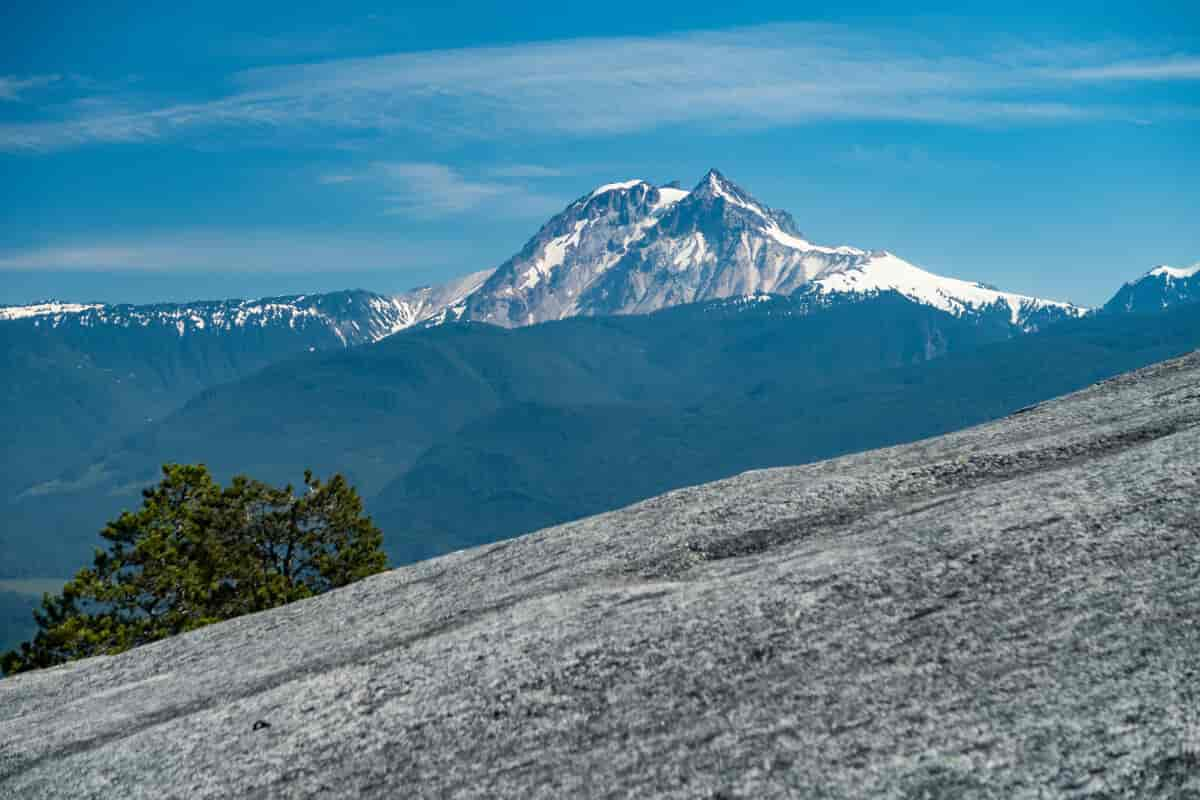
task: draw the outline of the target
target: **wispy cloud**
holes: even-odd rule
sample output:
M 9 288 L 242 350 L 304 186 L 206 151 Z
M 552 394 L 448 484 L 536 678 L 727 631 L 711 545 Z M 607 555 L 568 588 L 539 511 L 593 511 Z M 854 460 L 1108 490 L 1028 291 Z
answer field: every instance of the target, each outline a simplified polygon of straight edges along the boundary
M 468 179 L 456 170 L 445 165 L 433 163 L 400 162 L 377 164 L 375 170 L 402 191 L 391 196 L 389 213 L 431 215 L 462 212 L 475 208 L 484 202 L 513 191 L 504 184 Z
M 407 132 L 439 139 L 500 138 L 515 135 L 564 135 L 621 134 L 668 125 L 773 126 L 829 119 L 911 120 L 953 124 L 1025 123 L 1103 117 L 1146 118 L 1145 110 L 1106 103 L 1101 84 L 1110 81 L 1171 81 L 1196 79 L 1200 56 L 1070 43 L 1033 50 L 1003 45 L 960 47 L 954 41 L 930 42 L 901 34 L 860 31 L 843 26 L 794 24 L 650 37 L 593 38 L 506 46 L 408 53 L 257 69 L 231 76 L 234 91 L 216 100 L 123 111 L 86 109 L 43 121 L 0 125 L 0 150 L 55 150 L 94 141 L 125 142 L 167 137 L 210 126 Z
M 0 101 L 19 101 L 23 99 L 22 95 L 29 90 L 44 87 L 56 83 L 62 78 L 58 75 L 38 75 L 21 78 L 14 76 L 0 76 Z
M 459 169 L 445 164 L 425 162 L 376 162 L 357 172 L 323 174 L 317 178 L 321 185 L 333 185 L 353 182 L 370 184 L 383 195 L 384 214 L 428 218 L 454 215 L 485 207 L 493 214 L 510 217 L 539 216 L 560 209 L 564 203 L 563 199 L 546 196 L 531 190 L 522 182 L 510 180 L 516 178 L 545 177 L 556 173 L 527 165 L 517 168 L 483 168 L 482 178 L 469 176 Z
M 1093 82 L 1116 81 L 1167 81 L 1200 80 L 1200 58 L 1167 58 L 1162 60 L 1123 62 L 1062 70 L 1059 74 L 1071 80 Z
M 415 242 L 410 239 L 388 241 L 379 237 L 306 234 L 289 231 L 208 231 L 182 230 L 163 234 L 131 238 L 87 239 L 61 244 L 0 252 L 0 270 L 75 270 L 84 271 L 137 270 L 152 271 L 169 270 L 240 271 L 297 273 L 338 270 L 351 267 L 356 270 L 382 270 L 427 269 L 430 265 L 453 264 L 454 242 Z

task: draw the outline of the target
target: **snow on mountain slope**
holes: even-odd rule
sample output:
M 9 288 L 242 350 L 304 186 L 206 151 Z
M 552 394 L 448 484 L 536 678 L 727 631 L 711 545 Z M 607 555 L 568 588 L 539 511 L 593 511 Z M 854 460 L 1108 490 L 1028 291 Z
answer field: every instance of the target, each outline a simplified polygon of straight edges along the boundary
M 230 331 L 247 328 L 300 330 L 323 329 L 332 334 L 341 345 L 348 346 L 373 342 L 422 322 L 456 304 L 478 289 L 493 271 L 485 269 L 439 286 L 420 287 L 396 296 L 387 296 L 361 290 L 246 300 L 201 301 L 178 304 L 113 305 L 48 302 L 29 305 L 0 307 L 0 321 L 23 321 L 33 326 L 93 328 L 108 326 L 122 328 L 172 328 L 178 336 L 200 331 Z
M 479 289 L 496 270 L 490 269 L 473 273 L 438 286 L 419 287 L 390 299 L 396 303 L 404 328 L 410 327 L 443 313 L 448 309 L 458 305 L 467 297 Z
M 1159 265 L 1139 278 L 1124 285 L 1104 307 L 1105 312 L 1151 312 L 1177 305 L 1200 301 L 1200 262 L 1190 267 L 1181 268 Z
M 1200 272 L 1200 263 L 1187 268 L 1176 268 L 1165 265 L 1158 266 L 1147 274 L 1153 276 L 1162 276 L 1172 280 L 1185 280 L 1197 276 Z
M 73 314 L 92 309 L 100 308 L 102 304 L 63 303 L 51 300 L 46 302 L 27 305 L 0 306 L 0 321 L 22 319 L 32 317 L 52 316 L 66 314 Z
M 580 297 L 607 270 L 623 258 L 667 212 L 688 195 L 676 187 L 656 187 L 640 179 L 604 185 L 573 202 L 564 211 L 547 222 L 517 255 L 499 267 L 459 310 L 453 310 L 448 318 L 472 320 L 513 327 L 596 311 L 580 306 Z
M 414 312 L 411 302 L 359 290 L 331 293 L 244 300 L 202 301 L 181 304 L 171 303 L 132 305 L 73 304 L 52 302 L 0 309 L 0 320 L 25 323 L 35 327 L 97 329 L 106 327 L 173 330 L 179 337 L 199 332 L 217 332 L 251 328 L 267 330 L 325 330 L 344 346 L 373 342 L 409 326 Z
M 978 283 L 933 275 L 887 252 L 815 244 L 803 236 L 788 213 L 764 205 L 713 169 L 691 191 L 635 179 L 605 184 L 580 197 L 547 222 L 515 256 L 494 270 L 476 272 L 440 286 L 420 288 L 392 297 L 363 292 L 177 305 L 109 306 L 56 303 L 0 309 L 0 320 L 49 319 L 49 323 L 147 325 L 153 321 L 174 326 L 180 335 L 193 330 L 255 325 L 322 325 L 333 331 L 344 346 L 372 341 L 416 325 L 430 326 L 460 319 L 514 327 L 580 315 L 647 313 L 675 305 L 744 296 L 805 293 L 822 299 L 805 307 L 863 298 L 888 290 L 953 314 L 1001 316 L 1016 330 L 1030 331 L 1063 318 L 1082 316 L 1086 310 L 1073 305 L 993 289 Z M 1184 270 L 1162 267 L 1144 277 L 1175 286 L 1168 298 L 1152 297 L 1161 306 L 1188 296 L 1200 267 Z
M 732 297 L 816 291 L 832 300 L 890 290 L 956 315 L 1003 314 L 1015 328 L 1027 331 L 1061 318 L 1081 316 L 1086 310 L 1075 306 L 991 289 L 980 284 L 933 275 L 893 255 L 847 246 L 822 246 L 805 239 L 790 216 L 761 203 L 713 169 L 689 193 L 674 186 L 656 187 L 640 179 L 604 184 L 581 198 L 547 223 L 522 251 L 503 265 L 465 301 L 429 318 L 429 324 L 462 319 L 513 327 L 576 315 L 647 313 L 669 306 Z
M 688 195 L 677 202 L 633 244 L 616 264 L 582 294 L 576 308 L 586 314 L 645 313 L 673 305 L 758 293 L 791 294 L 820 272 L 839 265 L 848 265 L 866 252 L 850 247 L 833 248 L 814 245 L 803 238 L 788 214 L 765 207 L 715 171 L 710 171 Z
M 861 262 L 846 266 L 837 266 L 816 276 L 812 281 L 809 290 L 825 295 L 865 294 L 893 290 L 919 303 L 935 307 L 957 316 L 995 312 L 1006 313 L 1012 325 L 1027 331 L 1037 329 L 1047 315 L 1056 318 L 1084 316 L 1088 310 L 1071 304 L 1045 300 L 1001 291 L 976 283 L 935 275 L 919 268 L 888 252 L 869 253 Z

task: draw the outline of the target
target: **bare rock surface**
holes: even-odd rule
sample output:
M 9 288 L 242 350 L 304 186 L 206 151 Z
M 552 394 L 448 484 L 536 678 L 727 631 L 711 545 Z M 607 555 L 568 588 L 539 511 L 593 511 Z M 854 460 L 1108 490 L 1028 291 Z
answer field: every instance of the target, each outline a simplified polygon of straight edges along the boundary
M 800 467 L 758 471 L 660 496 L 628 508 L 386 573 L 338 592 L 131 651 L 0 681 L 0 797 L 347 797 L 1200 797 L 1200 355 L 1195 354 L 1123 376 L 993 423 L 939 438 Z

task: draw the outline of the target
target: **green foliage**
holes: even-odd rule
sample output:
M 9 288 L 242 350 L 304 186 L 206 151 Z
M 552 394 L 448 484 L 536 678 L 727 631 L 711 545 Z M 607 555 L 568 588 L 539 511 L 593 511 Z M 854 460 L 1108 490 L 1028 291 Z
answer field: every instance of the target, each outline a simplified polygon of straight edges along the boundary
M 240 475 L 222 489 L 203 465 L 165 465 L 160 483 L 144 491 L 141 509 L 123 513 L 100 532 L 108 547 L 96 550 L 92 566 L 80 570 L 57 595 L 46 594 L 34 614 L 39 630 L 34 639 L 0 659 L 0 666 L 6 674 L 45 667 L 88 656 L 113 653 L 247 613 L 259 611 L 318 594 L 386 569 L 381 533 L 364 514 L 358 493 L 338 474 L 325 483 L 305 473 L 304 490 L 298 497 L 290 485 L 280 489 Z

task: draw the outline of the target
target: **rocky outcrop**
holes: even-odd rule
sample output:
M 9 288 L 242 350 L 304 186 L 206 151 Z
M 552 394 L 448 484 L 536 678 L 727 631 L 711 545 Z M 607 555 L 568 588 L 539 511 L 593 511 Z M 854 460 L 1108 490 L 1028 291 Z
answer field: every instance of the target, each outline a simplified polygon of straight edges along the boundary
M 333 593 L 110 657 L 0 681 L 0 795 L 8 797 L 454 796 L 469 797 L 1190 797 L 1200 791 L 1200 358 L 1193 355 L 1134 372 L 996 422 L 935 439 L 799 467 L 759 471 L 671 493 L 610 513 L 390 572 Z

